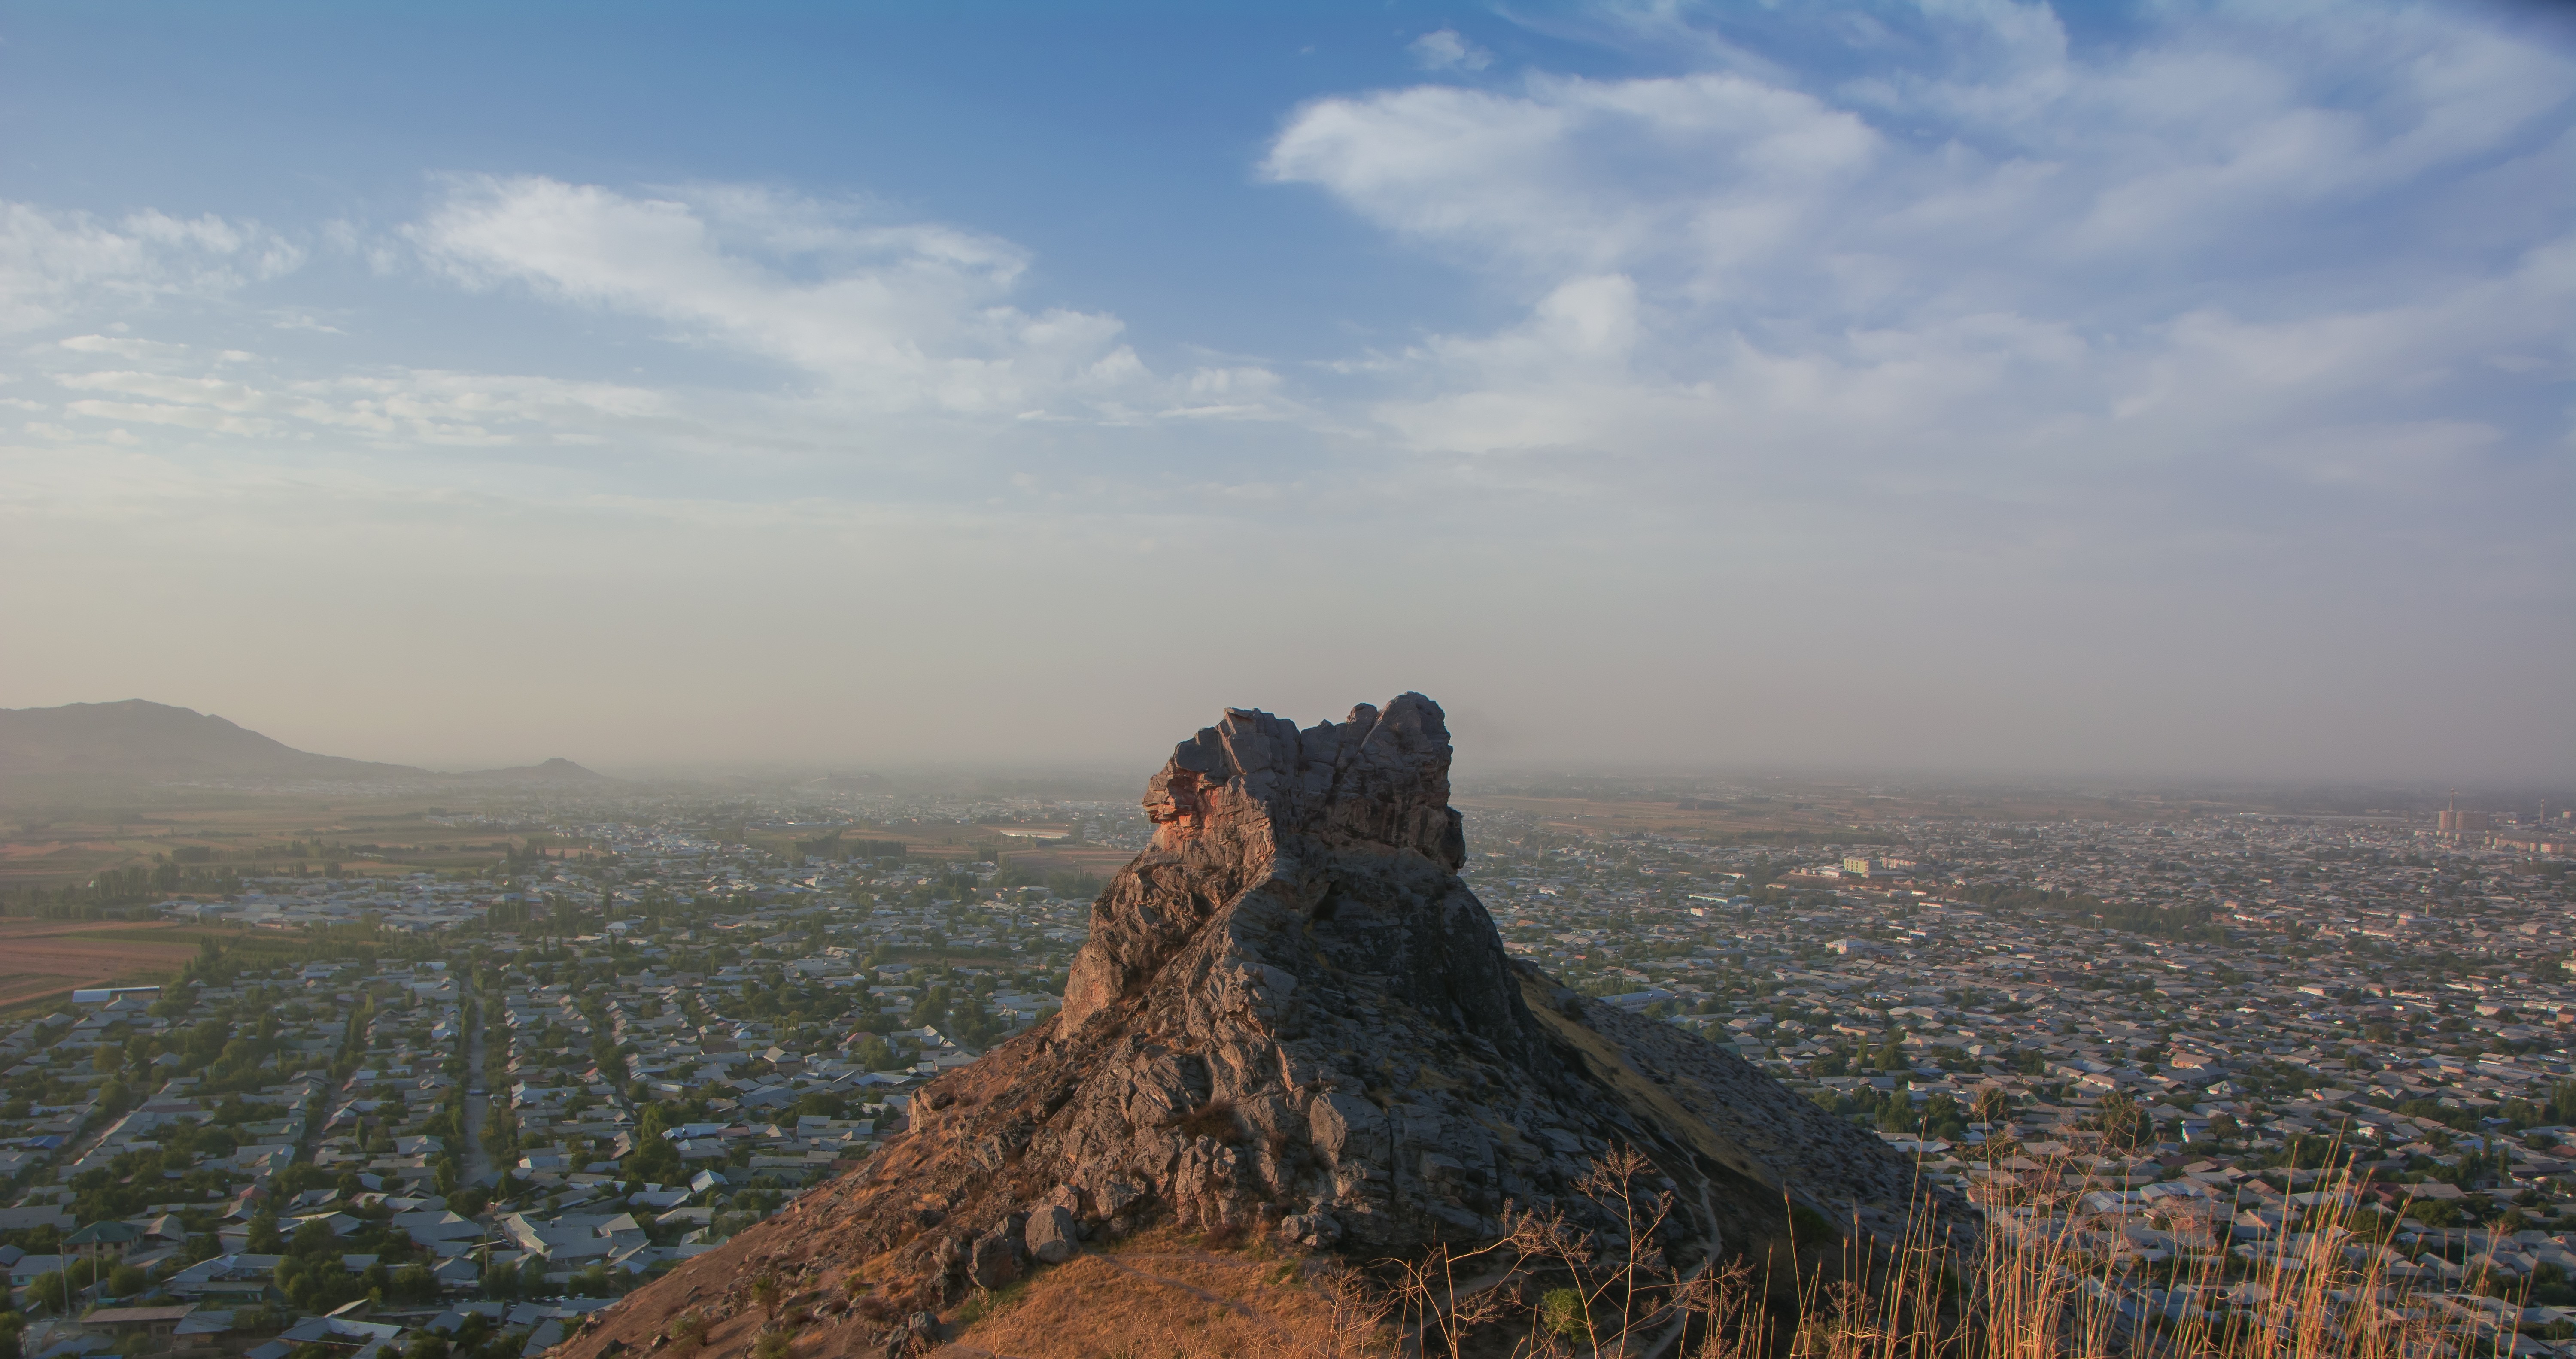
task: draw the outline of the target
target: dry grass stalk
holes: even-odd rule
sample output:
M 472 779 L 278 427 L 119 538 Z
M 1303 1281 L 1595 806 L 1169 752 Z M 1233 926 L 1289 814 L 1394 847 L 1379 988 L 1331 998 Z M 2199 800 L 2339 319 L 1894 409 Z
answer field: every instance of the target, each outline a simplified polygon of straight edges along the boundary
M 1787 1349 L 1800 1359 L 2089 1359 L 2093 1356 L 2187 1359 L 2421 1359 L 2514 1345 L 2510 1324 L 2486 1334 L 2459 1309 L 2393 1276 L 2375 1224 L 2365 1220 L 2354 1180 L 2344 1174 L 2326 1185 L 2304 1229 L 2239 1253 L 2219 1239 L 2138 1273 L 2140 1260 L 2106 1244 L 2077 1209 L 2078 1190 L 2008 1188 L 1986 1202 L 1988 1229 L 1963 1258 L 1929 1238 L 1930 1214 L 1916 1214 L 1914 1232 L 1893 1247 L 1873 1246 L 1855 1232 L 1838 1283 L 1802 1282 L 1798 1325 Z M 1703 1359 L 1731 1359 L 1760 1350 L 1764 1340 L 1712 1338 Z
M 2075 1211 L 2081 1190 L 2013 1188 L 1987 1198 L 1988 1229 L 1962 1250 L 1934 1237 L 1936 1214 L 1918 1211 L 1904 1239 L 1881 1242 L 1856 1229 L 1820 1254 L 1815 1241 L 1791 1244 L 1802 1273 L 1785 1317 L 1767 1301 L 1773 1292 L 1743 1260 L 1696 1276 L 1676 1273 L 1653 1244 L 1675 1207 L 1671 1192 L 1647 1192 L 1652 1163 L 1625 1148 L 1596 1162 L 1581 1187 L 1627 1229 L 1598 1241 L 1556 1216 L 1517 1215 L 1507 1238 L 1475 1251 L 1441 1251 L 1395 1266 L 1408 1350 L 1427 1353 L 1436 1334 L 1456 1359 L 1469 1331 L 1498 1322 L 1527 1325 L 1512 1354 L 1653 1359 L 1686 1329 L 1696 1341 L 1694 1359 L 2359 1359 L 2427 1359 L 2513 1349 L 2516 1313 L 2506 1304 L 2483 1316 L 2474 1305 L 2421 1293 L 2395 1274 L 2348 1174 L 2324 1185 L 2303 1230 L 2240 1253 L 2222 1239 L 2142 1275 Z M 1514 1274 L 1565 1275 L 1572 1287 L 1540 1291 L 1534 1300 L 1480 1278 L 1463 1286 L 1463 1265 L 1492 1254 Z M 1838 1269 L 1819 1267 L 1839 1249 Z
M 1181 1114 L 1167 1124 L 1188 1136 L 1205 1138 L 1228 1143 L 1240 1140 L 1242 1131 L 1233 1102 L 1217 1097 Z
M 1088 1255 L 1037 1276 L 1016 1306 L 973 1327 L 972 1346 L 1022 1356 L 1252 1356 L 1256 1359 L 1417 1359 L 1510 1353 L 1516 1359 L 2444 1359 L 2513 1348 L 2512 1312 L 2484 1324 L 2473 1307 L 2418 1292 L 2393 1271 L 2348 1177 L 2327 1184 L 2303 1231 L 2243 1252 L 2209 1248 L 2145 1269 L 2113 1252 L 2054 1174 L 1984 1193 L 1988 1230 L 1957 1248 L 1933 1238 L 1935 1214 L 1920 1211 L 1902 1240 L 1874 1240 L 1858 1230 L 1833 1242 L 1796 1241 L 1797 1280 L 1771 1279 L 1742 1259 L 1708 1272 L 1676 1272 L 1655 1244 L 1676 1206 L 1650 1161 L 1622 1150 L 1596 1163 L 1583 1188 L 1625 1231 L 1581 1231 L 1559 1214 L 1508 1213 L 1509 1234 L 1478 1248 L 1438 1248 L 1414 1260 L 1379 1262 L 1387 1287 L 1346 1266 L 1217 1257 L 1201 1253 Z M 1189 1245 L 1175 1230 L 1163 1246 Z

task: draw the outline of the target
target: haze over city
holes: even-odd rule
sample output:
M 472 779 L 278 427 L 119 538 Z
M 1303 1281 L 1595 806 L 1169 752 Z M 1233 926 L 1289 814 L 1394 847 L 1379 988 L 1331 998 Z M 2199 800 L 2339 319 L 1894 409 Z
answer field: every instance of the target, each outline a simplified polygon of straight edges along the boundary
M 2567 340 L 2576 272 L 2568 171 L 2576 45 L 2563 10 L 2502 5 L 1397 5 L 291 8 L 12 5 L 0 32 L 0 708 L 140 698 L 217 713 L 306 751 L 458 769 L 570 756 L 592 767 L 1133 763 L 1231 701 L 1311 721 L 1411 688 L 1446 703 L 1463 766 L 1811 767 L 2293 778 L 2554 779 L 2575 754 Z
M 2533 0 L 1425 0 L 324 5 L 0 4 L 0 1359 L 2164 1359 L 2576 1359 L 2576 68 L 2576 7 Z

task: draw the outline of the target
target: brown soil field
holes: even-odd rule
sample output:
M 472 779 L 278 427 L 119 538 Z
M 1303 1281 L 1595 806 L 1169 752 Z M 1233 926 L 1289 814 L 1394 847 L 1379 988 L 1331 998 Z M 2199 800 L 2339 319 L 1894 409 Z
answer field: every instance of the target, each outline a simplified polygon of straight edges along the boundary
M 0 919 L 0 1010 L 80 987 L 143 979 L 145 985 L 172 973 L 199 950 L 193 940 L 169 937 L 182 926 L 159 922 L 137 923 Z
M 1073 871 L 1105 878 L 1115 873 L 1135 857 L 1135 851 L 1112 848 L 1039 849 L 1003 850 L 1004 861 L 1038 872 Z
M 84 882 L 99 872 L 190 850 L 211 851 L 211 867 L 235 866 L 248 871 L 302 862 L 340 861 L 351 874 L 395 874 L 479 867 L 495 861 L 506 848 L 526 842 L 527 835 L 487 829 L 450 827 L 427 819 L 436 805 L 404 800 L 334 804 L 283 797 L 215 807 L 134 803 L 118 807 L 63 810 L 0 819 L 0 890 Z M 335 846 L 329 855 L 311 852 L 317 840 Z M 299 841 L 307 847 L 302 856 L 289 851 Z
M 28 883 L 43 884 L 80 879 L 131 860 L 132 853 L 108 841 L 91 839 L 67 839 L 46 841 L 0 840 L 0 888 Z

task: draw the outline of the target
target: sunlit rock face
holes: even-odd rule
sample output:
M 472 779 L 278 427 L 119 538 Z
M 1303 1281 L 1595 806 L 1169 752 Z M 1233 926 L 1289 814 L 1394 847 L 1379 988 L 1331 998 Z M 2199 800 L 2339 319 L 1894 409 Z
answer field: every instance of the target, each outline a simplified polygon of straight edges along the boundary
M 753 1270 L 868 1262 L 879 1285 L 925 1309 L 1068 1255 L 1077 1245 L 1166 1219 L 1276 1233 L 1305 1246 L 1376 1256 L 1499 1233 L 1513 1208 L 1560 1212 L 1586 1223 L 1602 1211 L 1575 1188 L 1589 1163 L 1617 1145 L 1645 1153 L 1676 1195 L 1664 1248 L 1679 1260 L 1760 1247 L 1785 1228 L 1784 1194 L 1840 1221 L 1892 1227 L 1907 1210 L 1912 1170 L 1874 1137 L 1825 1114 L 1741 1060 L 1684 1032 L 1583 999 L 1506 954 L 1490 916 L 1463 880 L 1463 821 L 1448 801 L 1451 745 L 1439 705 L 1410 693 L 1304 729 L 1260 711 L 1234 709 L 1178 746 L 1144 793 L 1155 838 L 1100 894 L 1060 1013 L 929 1086 L 913 1100 L 910 1129 L 856 1170 L 637 1297 L 720 1286 Z

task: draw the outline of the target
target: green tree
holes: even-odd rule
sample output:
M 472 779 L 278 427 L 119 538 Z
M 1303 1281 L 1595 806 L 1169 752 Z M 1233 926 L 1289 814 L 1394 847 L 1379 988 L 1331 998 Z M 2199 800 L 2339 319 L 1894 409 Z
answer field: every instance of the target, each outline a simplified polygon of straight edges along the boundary
M 325 1223 L 316 1220 L 306 1222 L 299 1226 L 289 1241 L 288 1253 L 301 1258 L 313 1258 L 338 1254 L 336 1237 Z
M 663 1134 L 671 1127 L 669 1112 L 665 1106 L 657 1103 L 645 1106 L 638 1120 L 634 1134 L 635 1150 L 626 1160 L 628 1178 L 655 1183 L 677 1183 L 682 1177 L 684 1168 L 678 1150 Z
M 439 1295 L 439 1283 L 429 1269 L 415 1263 L 392 1272 L 386 1286 L 388 1297 L 398 1301 L 417 1304 L 435 1301 Z
M 1967 1121 L 1954 1097 L 1945 1093 L 1931 1095 L 1921 1110 L 1921 1125 L 1926 1135 L 1939 1138 L 1955 1138 L 1965 1133 Z
M 2576 1124 L 2576 1081 L 2560 1081 L 2553 1085 L 2548 1105 L 2550 1122 L 2561 1125 Z

